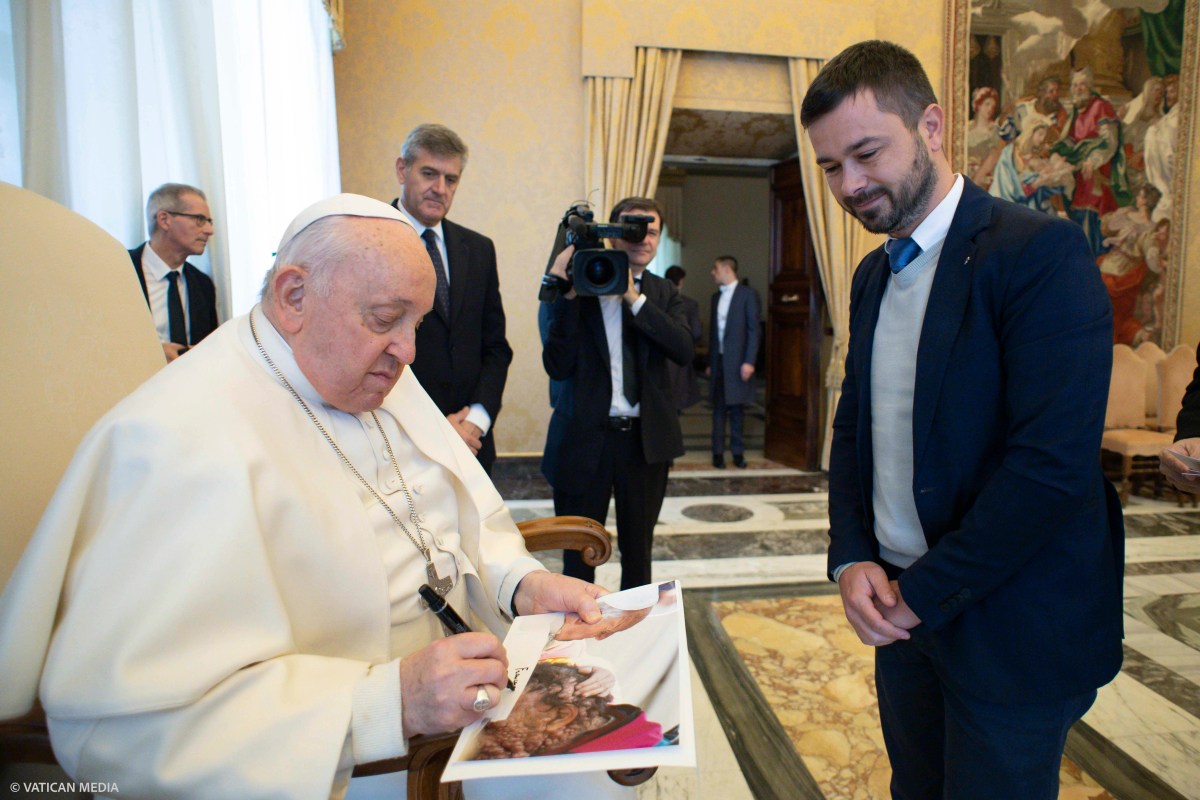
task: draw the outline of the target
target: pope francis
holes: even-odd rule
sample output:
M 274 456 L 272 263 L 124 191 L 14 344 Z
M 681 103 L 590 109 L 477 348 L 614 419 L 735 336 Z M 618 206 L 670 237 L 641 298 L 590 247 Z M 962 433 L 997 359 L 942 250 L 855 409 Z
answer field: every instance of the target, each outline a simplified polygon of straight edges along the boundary
M 419 603 L 417 588 L 428 582 L 481 631 L 502 632 L 513 614 L 572 610 L 588 621 L 599 620 L 598 587 L 548 572 L 529 556 L 505 506 L 481 467 L 405 366 L 414 359 L 414 332 L 433 303 L 435 276 L 424 246 L 402 215 L 382 202 L 341 194 L 304 210 L 285 233 L 258 307 L 228 323 L 136 390 L 96 424 L 79 448 L 0 602 L 0 717 L 21 714 L 40 696 L 58 760 L 73 778 L 119 786 L 119 797 L 321 798 L 345 795 L 354 765 L 403 755 L 410 736 L 454 729 L 475 720 L 505 682 L 506 658 L 497 636 L 482 632 L 443 637 L 438 619 Z

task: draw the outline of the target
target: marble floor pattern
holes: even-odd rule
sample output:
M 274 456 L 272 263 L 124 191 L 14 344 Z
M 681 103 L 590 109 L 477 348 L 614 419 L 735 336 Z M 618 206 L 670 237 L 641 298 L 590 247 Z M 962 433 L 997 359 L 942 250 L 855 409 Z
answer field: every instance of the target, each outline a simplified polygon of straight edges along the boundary
M 1118 800 L 1177 798 L 1200 800 L 1200 511 L 1135 496 L 1126 508 L 1127 562 L 1125 585 L 1125 664 L 1118 678 L 1101 690 L 1097 702 L 1074 734 L 1067 750 Z M 720 602 L 724 595 L 768 598 L 804 585 L 809 593 L 828 593 L 832 588 L 825 578 L 827 484 L 824 475 L 799 472 L 765 460 L 760 451 L 748 450 L 749 470 L 712 470 L 706 437 L 696 433 L 708 421 L 697 414 L 684 417 L 685 436 L 692 451 L 675 463 L 654 539 L 654 580 L 678 579 L 691 596 L 704 595 L 697 609 Z M 747 779 L 742 761 L 769 762 L 768 769 L 791 769 L 782 761 L 745 747 L 751 737 L 731 723 L 719 697 L 725 688 L 705 685 L 705 669 L 696 656 L 703 633 L 693 633 L 688 619 L 700 762 L 696 770 L 665 770 L 638 789 L 638 798 L 680 799 L 823 796 L 773 792 L 770 787 Z M 500 462 L 496 482 L 517 520 L 552 515 L 550 493 L 533 460 Z M 772 736 L 781 733 L 782 725 L 765 703 L 751 724 Z M 598 569 L 597 582 L 616 589 L 620 576 L 615 561 Z M 816 784 L 802 768 L 787 779 L 811 787 Z M 837 626 L 845 621 L 835 603 L 827 611 Z M 761 424 L 747 445 L 761 447 Z M 557 569 L 562 562 L 548 554 L 547 565 Z M 615 531 L 611 509 L 607 525 Z M 1061 797 L 1093 797 L 1064 793 Z

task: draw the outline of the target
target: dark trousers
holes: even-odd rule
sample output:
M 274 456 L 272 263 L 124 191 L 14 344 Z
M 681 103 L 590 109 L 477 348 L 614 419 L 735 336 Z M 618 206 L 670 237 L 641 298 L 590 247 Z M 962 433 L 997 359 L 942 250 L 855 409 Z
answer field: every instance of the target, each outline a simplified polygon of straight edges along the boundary
M 714 455 L 723 454 L 725 437 L 725 418 L 728 414 L 730 425 L 731 453 L 739 456 L 744 454 L 743 428 L 744 422 L 744 404 L 726 404 L 725 398 L 723 361 L 719 353 L 713 359 L 711 374 L 713 390 L 712 441 L 712 451 Z
M 891 790 L 894 800 L 1055 800 L 1059 795 L 1059 768 L 1068 731 L 1095 701 L 1095 690 L 1061 700 L 1023 704 L 995 704 L 961 692 L 940 678 L 943 670 L 926 637 L 919 635 L 876 649 L 876 681 L 884 739 L 893 771 Z
M 599 464 L 593 479 L 584 492 L 573 495 L 554 489 L 555 514 L 584 516 L 604 523 L 610 499 L 615 496 L 618 543 L 621 566 L 621 590 L 651 583 L 651 557 L 653 532 L 665 495 L 669 466 L 667 462 L 647 464 L 642 453 L 640 426 L 636 426 L 630 431 L 607 431 L 600 454 L 580 454 L 581 458 L 598 458 Z M 594 583 L 595 569 L 583 563 L 577 551 L 564 551 L 564 574 Z

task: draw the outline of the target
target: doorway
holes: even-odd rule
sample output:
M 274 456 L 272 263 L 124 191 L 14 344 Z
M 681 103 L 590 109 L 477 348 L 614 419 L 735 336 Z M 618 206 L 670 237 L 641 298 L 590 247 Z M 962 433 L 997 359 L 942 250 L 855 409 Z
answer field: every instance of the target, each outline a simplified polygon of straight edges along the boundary
M 717 291 L 709 272 L 717 255 L 733 254 L 739 261 L 739 275 L 759 296 L 762 322 L 756 376 L 756 401 L 745 408 L 745 439 L 747 451 L 802 470 L 819 469 L 821 422 L 821 390 L 824 301 L 808 226 L 798 164 L 794 157 L 781 162 L 777 158 L 704 159 L 667 156 L 660 180 L 660 200 L 666 192 L 676 192 L 676 208 L 683 210 L 676 232 L 668 221 L 665 235 L 681 240 L 676 262 L 687 270 L 683 293 L 698 303 L 703 332 L 696 353 L 702 400 L 681 415 L 685 446 L 693 460 L 707 461 L 711 446 L 711 415 L 704 369 L 707 365 L 712 296 Z

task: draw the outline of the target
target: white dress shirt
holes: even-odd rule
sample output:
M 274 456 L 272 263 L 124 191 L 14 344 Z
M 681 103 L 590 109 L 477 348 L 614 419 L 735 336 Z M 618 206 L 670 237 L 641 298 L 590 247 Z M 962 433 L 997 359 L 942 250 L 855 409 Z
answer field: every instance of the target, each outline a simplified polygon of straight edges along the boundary
M 733 294 L 737 284 L 736 279 L 734 282 L 720 285 L 719 290 L 720 295 L 717 307 L 718 345 L 720 355 L 724 352 L 723 345 L 727 318 Z
M 168 275 L 172 270 L 155 251 L 148 241 L 142 249 L 141 270 L 146 286 L 148 303 L 154 320 L 156 331 L 161 342 L 166 343 L 171 341 L 170 336 L 167 297 L 169 286 Z M 188 296 L 186 283 L 181 266 L 174 271 L 179 274 L 178 287 L 183 310 L 186 340 L 191 342 L 190 318 L 188 312 Z
M 603 319 L 610 358 L 611 398 L 609 416 L 640 417 L 640 403 L 630 404 L 624 394 L 623 325 L 622 317 L 623 295 L 606 295 L 598 298 Z M 635 317 L 646 301 L 645 295 L 639 295 L 638 300 L 629 308 Z M 641 279 L 638 275 L 635 279 L 639 290 Z

